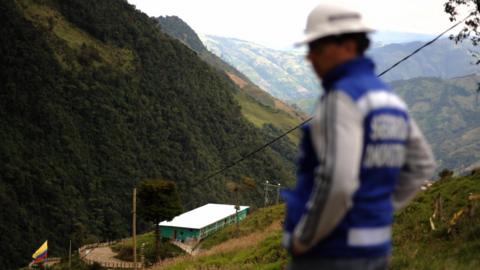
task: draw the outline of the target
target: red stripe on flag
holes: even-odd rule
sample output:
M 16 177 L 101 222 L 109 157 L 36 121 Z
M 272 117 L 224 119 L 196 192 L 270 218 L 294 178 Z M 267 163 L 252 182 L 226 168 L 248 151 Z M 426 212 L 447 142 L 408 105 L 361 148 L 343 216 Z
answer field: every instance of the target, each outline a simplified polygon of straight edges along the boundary
M 34 263 L 38 263 L 44 260 L 45 258 L 46 260 L 47 254 L 48 253 L 46 250 L 45 252 L 41 254 L 35 258 Z

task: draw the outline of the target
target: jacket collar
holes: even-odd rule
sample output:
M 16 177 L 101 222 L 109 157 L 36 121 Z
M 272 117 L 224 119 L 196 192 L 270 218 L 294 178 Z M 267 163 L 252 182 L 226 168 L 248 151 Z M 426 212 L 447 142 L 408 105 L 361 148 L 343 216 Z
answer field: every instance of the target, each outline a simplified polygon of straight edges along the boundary
M 363 56 L 355 58 L 344 63 L 336 67 L 330 71 L 326 74 L 322 81 L 322 85 L 325 91 L 330 91 L 333 85 L 340 79 L 344 77 L 353 75 L 354 74 L 374 74 L 374 70 L 375 66 L 372 60 Z

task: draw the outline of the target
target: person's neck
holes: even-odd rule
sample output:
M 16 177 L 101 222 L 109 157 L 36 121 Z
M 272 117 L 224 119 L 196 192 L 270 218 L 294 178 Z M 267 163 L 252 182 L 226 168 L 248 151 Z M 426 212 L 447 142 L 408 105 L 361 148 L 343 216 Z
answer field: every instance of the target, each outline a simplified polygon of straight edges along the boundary
M 374 63 L 369 59 L 364 56 L 358 56 L 354 58 L 342 63 L 329 71 L 322 79 L 322 83 L 323 87 L 327 92 L 331 88 L 332 84 L 340 78 L 349 74 L 354 73 L 358 74 L 363 73 L 374 73 Z
M 332 66 L 332 67 L 323 73 L 324 74 L 319 75 L 320 79 L 324 79 L 330 72 L 345 64 L 346 63 L 351 61 L 359 57 L 358 55 L 349 55 L 338 59 Z

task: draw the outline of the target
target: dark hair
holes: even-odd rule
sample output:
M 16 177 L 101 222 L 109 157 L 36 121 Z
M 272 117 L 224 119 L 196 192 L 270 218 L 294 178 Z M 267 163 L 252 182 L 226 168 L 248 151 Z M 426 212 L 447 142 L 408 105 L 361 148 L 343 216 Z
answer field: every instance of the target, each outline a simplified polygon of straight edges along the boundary
M 348 40 L 353 40 L 357 45 L 357 55 L 363 55 L 370 45 L 370 41 L 366 33 L 362 32 L 360 33 L 351 33 L 336 35 L 327 36 L 313 41 L 308 44 L 309 50 L 312 51 L 325 44 L 332 43 L 340 44 Z

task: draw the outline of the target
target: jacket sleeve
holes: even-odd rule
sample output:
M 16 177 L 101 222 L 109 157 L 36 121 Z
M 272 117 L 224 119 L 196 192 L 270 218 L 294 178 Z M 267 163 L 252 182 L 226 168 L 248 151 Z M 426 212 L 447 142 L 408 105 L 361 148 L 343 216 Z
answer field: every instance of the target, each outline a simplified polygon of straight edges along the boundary
M 406 146 L 406 157 L 405 164 L 402 169 L 396 183 L 395 190 L 392 196 L 392 203 L 395 210 L 403 208 L 414 196 L 420 189 L 421 185 L 432 176 L 436 166 L 433 154 L 431 149 L 414 120 L 411 117 L 410 122 L 410 131 Z
M 363 136 L 363 126 L 362 121 L 363 117 L 355 103 L 347 95 L 340 91 L 333 91 L 327 95 L 322 113 L 322 122 L 317 118 L 313 124 L 312 138 L 319 160 L 324 160 L 316 170 L 314 188 L 308 201 L 306 211 L 295 228 L 291 239 L 293 252 L 297 254 L 305 252 L 329 234 L 343 218 L 352 205 L 352 196 L 359 186 L 359 171 L 361 159 Z M 318 136 L 318 132 L 322 132 L 324 136 Z M 325 142 L 317 142 L 322 139 L 324 137 Z M 320 128 L 318 123 L 324 123 Z

